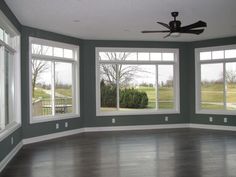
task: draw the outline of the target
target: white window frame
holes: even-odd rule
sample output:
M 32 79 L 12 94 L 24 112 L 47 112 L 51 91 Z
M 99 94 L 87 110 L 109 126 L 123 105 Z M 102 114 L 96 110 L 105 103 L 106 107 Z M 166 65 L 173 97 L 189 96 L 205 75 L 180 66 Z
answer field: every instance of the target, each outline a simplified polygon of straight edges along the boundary
M 80 79 L 79 70 L 79 46 L 49 40 L 41 39 L 42 38 L 29 37 L 29 89 L 30 117 L 30 124 L 60 120 L 67 119 L 75 118 L 79 118 L 80 116 L 80 82 L 79 77 Z M 31 84 L 32 76 L 32 63 L 31 65 L 32 56 L 33 56 L 38 59 L 41 59 L 47 61 L 71 63 L 72 65 L 72 82 L 73 88 L 72 92 L 75 97 L 73 97 L 73 103 L 75 111 L 74 113 L 58 114 L 53 115 L 37 116 L 34 117 L 32 114 L 32 82 Z M 44 55 L 36 54 L 32 54 L 32 44 L 46 45 L 46 46 L 63 48 L 65 49 L 69 49 L 73 50 L 74 55 L 73 58 L 69 58 L 59 57 Z
M 96 76 L 96 116 L 103 116 L 124 115 L 133 115 L 164 114 L 179 114 L 180 112 L 180 101 L 179 97 L 180 93 L 179 88 L 179 49 L 175 48 L 124 48 L 102 47 L 96 47 L 95 50 L 96 55 L 95 53 L 96 66 L 95 70 Z M 152 60 L 146 61 L 135 61 L 131 60 L 129 61 L 127 60 L 122 63 L 126 64 L 149 65 L 168 64 L 169 64 L 173 65 L 173 69 L 174 83 L 173 88 L 174 86 L 174 100 L 173 100 L 175 107 L 174 109 L 146 109 L 140 110 L 120 111 L 120 110 L 105 112 L 100 110 L 100 69 L 99 67 L 100 63 L 116 64 L 120 64 L 122 62 L 118 61 L 109 61 L 103 60 L 105 61 L 99 61 L 99 52 L 142 52 L 147 53 L 145 52 L 167 53 L 174 53 L 174 61 L 150 61 Z M 149 58 L 150 60 L 150 56 L 149 54 Z
M 11 76 L 11 83 L 12 81 L 10 92 L 11 100 L 9 103 L 9 109 L 12 110 L 11 117 L 9 117 L 9 121 L 11 121 L 8 125 L 4 126 L 0 130 L 0 142 L 20 127 L 21 127 L 21 72 L 20 55 L 21 57 L 20 50 L 21 50 L 20 45 L 20 33 L 15 27 L 8 19 L 0 9 L 0 26 L 7 34 L 11 36 L 12 37 L 8 38 L 8 43 L 6 43 L 5 36 L 3 36 L 3 40 L 4 41 L 0 40 L 0 58 L 4 60 L 5 50 L 7 50 L 10 54 L 12 63 L 11 63 L 12 68 L 10 78 Z M 0 106 L 1 106 L 1 110 L 4 110 L 5 110 L 5 106 L 3 102 Z M 1 114 L 5 116 L 4 111 L 1 111 L 0 115 Z M 1 95 L 2 93 L 3 95 L 3 91 L 1 91 L 0 96 L 5 97 Z M 0 84 L 4 84 L 4 81 L 1 83 Z M 0 74 L 3 75 L 3 73 Z
M 200 52 L 205 52 L 225 50 L 236 49 L 236 45 L 225 45 L 223 46 L 209 47 L 199 48 L 195 48 L 195 110 L 196 114 L 209 114 L 218 115 L 216 114 L 223 115 L 236 115 L 236 110 L 225 110 L 227 109 L 221 110 L 213 110 L 201 109 L 201 64 L 210 64 L 219 63 L 223 64 L 223 82 L 224 84 L 226 83 L 225 72 L 225 64 L 228 63 L 232 62 L 236 62 L 236 58 L 230 58 L 218 59 L 204 60 L 200 60 Z M 224 99 L 223 97 L 224 101 L 223 103 L 225 107 L 226 105 L 226 89 L 225 84 L 224 86 L 224 91 L 223 89 Z M 225 51 L 224 53 L 224 58 L 225 56 Z

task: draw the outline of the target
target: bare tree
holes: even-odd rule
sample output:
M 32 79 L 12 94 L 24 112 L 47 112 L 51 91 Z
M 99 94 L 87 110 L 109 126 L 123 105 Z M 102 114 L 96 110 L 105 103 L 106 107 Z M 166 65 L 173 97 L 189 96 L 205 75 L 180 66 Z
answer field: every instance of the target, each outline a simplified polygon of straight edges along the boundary
M 32 94 L 34 98 L 36 84 L 38 77 L 40 77 L 41 74 L 49 69 L 49 65 L 48 65 L 47 61 L 39 60 L 32 58 L 31 62 L 32 68 Z M 35 54 L 41 54 L 42 50 L 42 46 L 38 45 L 34 45 L 33 47 L 32 45 L 32 53 Z M 46 53 L 48 49 L 49 51 L 49 48 L 46 48 L 45 51 Z
M 236 71 L 232 70 L 228 70 L 227 72 L 226 70 L 226 76 L 225 74 L 226 80 L 229 84 L 230 83 L 236 83 Z
M 136 65 L 127 65 L 117 64 L 119 65 L 113 64 L 101 64 L 100 67 L 100 71 L 103 76 L 104 81 L 108 82 L 109 84 L 114 85 L 116 84 L 117 80 L 119 80 L 119 84 L 122 86 L 126 86 L 131 81 L 138 71 L 141 71 L 140 67 Z M 122 61 L 127 60 L 131 53 L 123 52 L 108 52 L 104 53 L 105 57 L 110 61 L 119 60 L 117 61 Z
M 40 75 L 41 74 L 49 69 L 49 67 L 46 61 L 32 59 L 32 94 L 34 98 L 34 93 L 36 85 L 36 82 L 38 78 Z

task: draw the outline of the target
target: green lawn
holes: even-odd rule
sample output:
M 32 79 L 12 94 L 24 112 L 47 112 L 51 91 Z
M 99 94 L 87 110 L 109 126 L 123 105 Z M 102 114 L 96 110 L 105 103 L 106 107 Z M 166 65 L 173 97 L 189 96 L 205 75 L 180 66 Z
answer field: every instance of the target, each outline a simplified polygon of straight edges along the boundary
M 203 85 L 202 83 L 201 88 L 201 99 L 203 103 L 201 104 L 201 108 L 204 109 L 224 109 L 223 102 L 223 86 L 220 84 L 207 84 Z M 227 88 L 226 97 L 227 103 L 236 103 L 236 84 L 228 84 L 226 90 Z M 227 109 L 234 109 L 231 104 Z
M 159 93 L 159 100 L 160 102 L 158 103 L 159 107 L 159 109 L 172 109 L 174 106 L 173 101 L 172 103 L 173 97 L 173 88 L 169 87 L 161 87 L 158 89 Z M 146 92 L 149 100 L 148 104 L 148 108 L 156 108 L 156 89 L 153 87 L 139 87 L 138 90 L 141 91 Z

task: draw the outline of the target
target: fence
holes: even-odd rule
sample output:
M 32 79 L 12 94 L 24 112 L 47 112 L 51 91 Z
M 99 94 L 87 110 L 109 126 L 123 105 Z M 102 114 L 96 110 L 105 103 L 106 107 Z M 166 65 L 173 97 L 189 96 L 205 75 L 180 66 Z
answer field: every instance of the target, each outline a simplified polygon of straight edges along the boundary
M 52 100 L 50 99 L 39 99 L 34 101 L 33 100 L 32 106 L 33 104 L 33 113 L 32 111 L 33 116 L 51 115 L 52 115 Z M 72 98 L 70 97 L 66 97 L 64 98 L 56 98 L 55 101 L 55 114 L 59 114 L 70 113 L 72 112 Z

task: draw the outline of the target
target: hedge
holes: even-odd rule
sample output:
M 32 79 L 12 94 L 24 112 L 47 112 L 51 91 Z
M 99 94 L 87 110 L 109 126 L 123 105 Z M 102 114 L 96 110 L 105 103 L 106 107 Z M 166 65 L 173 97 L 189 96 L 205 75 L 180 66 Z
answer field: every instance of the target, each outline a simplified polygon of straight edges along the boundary
M 148 104 L 148 98 L 146 93 L 144 92 L 138 91 L 137 89 L 131 88 L 125 89 L 120 89 L 120 107 L 123 108 L 146 108 Z M 103 82 L 105 81 L 101 81 L 101 107 L 116 107 L 116 101 L 117 103 L 116 96 L 116 85 L 107 85 Z

